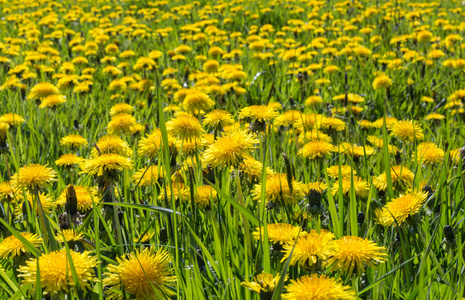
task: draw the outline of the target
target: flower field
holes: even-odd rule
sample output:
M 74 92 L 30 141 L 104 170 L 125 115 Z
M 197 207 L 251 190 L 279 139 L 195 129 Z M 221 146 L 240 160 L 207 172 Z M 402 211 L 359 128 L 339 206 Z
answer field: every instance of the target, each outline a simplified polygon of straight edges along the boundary
M 0 0 L 0 299 L 258 299 L 262 300 L 415 299 L 463 299 L 465 284 L 464 243 L 465 158 L 465 7 L 461 1 L 357 0 L 332 0 L 90 1 Z

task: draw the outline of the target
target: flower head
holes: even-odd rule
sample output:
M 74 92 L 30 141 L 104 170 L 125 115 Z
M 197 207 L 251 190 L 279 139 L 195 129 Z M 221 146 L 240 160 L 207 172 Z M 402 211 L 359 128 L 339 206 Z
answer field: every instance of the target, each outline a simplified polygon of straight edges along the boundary
M 261 295 L 264 293 L 268 295 L 272 296 L 273 293 L 281 277 L 279 273 L 275 276 L 271 274 L 264 271 L 262 273 L 254 277 L 254 280 L 250 282 L 241 282 L 241 286 L 243 286 Z M 286 275 L 285 281 L 286 280 L 288 276 Z
M 65 97 L 61 95 L 55 94 L 54 95 L 50 95 L 44 98 L 39 106 L 39 108 L 43 109 L 46 108 L 54 108 L 61 104 L 65 103 L 66 101 Z
M 328 277 L 324 275 L 319 275 L 313 274 L 304 276 L 296 280 L 291 280 L 290 284 L 286 286 L 287 293 L 282 295 L 282 299 L 293 300 L 306 300 L 310 299 L 315 300 L 353 300 L 357 299 L 354 291 L 349 288 L 351 287 L 342 285 L 339 281 Z
M 77 203 L 77 208 L 80 212 L 84 212 L 89 211 L 92 207 L 93 201 L 98 202 L 97 194 L 97 190 L 95 188 L 84 186 L 73 186 L 76 195 Z M 68 189 L 66 187 L 61 193 L 56 202 L 58 206 L 63 206 L 66 202 L 66 197 Z
M 386 89 L 392 85 L 392 80 L 386 75 L 378 75 L 374 80 L 372 84 L 373 88 L 373 89 L 378 90 Z
M 201 138 L 204 133 L 204 131 L 198 119 L 190 114 L 182 114 L 167 122 L 166 126 L 168 133 L 172 135 L 177 137 L 182 140 L 188 140 L 196 138 Z
M 125 103 L 120 103 L 113 105 L 110 110 L 110 115 L 112 116 L 123 113 L 127 114 L 131 114 L 135 110 L 133 106 L 129 104 Z
M 137 152 L 138 154 L 143 156 L 147 156 L 150 158 L 152 158 L 158 155 L 158 152 L 162 146 L 163 142 L 161 132 L 158 128 L 158 130 L 155 130 L 150 134 L 146 137 L 141 138 L 139 142 L 139 147 Z M 174 147 L 175 143 L 175 138 L 174 138 L 170 135 L 168 135 L 168 139 L 169 147 Z
M 353 176 L 353 182 L 355 193 L 358 196 L 363 197 L 367 197 L 370 187 L 369 183 L 361 178 L 356 176 Z M 342 191 L 343 195 L 347 195 L 351 189 L 352 184 L 351 179 L 350 177 L 344 177 L 340 180 L 342 180 Z M 332 190 L 333 196 L 337 194 L 339 190 L 339 186 L 340 182 L 336 181 L 331 188 Z
M 73 165 L 77 165 L 83 162 L 85 160 L 75 154 L 65 154 L 61 156 L 55 161 L 55 163 L 57 166 L 61 166 L 72 167 Z
M 332 152 L 336 151 L 336 149 L 331 143 L 321 140 L 312 140 L 303 146 L 303 148 L 299 150 L 299 154 L 305 158 L 309 158 L 313 160 L 317 158 L 324 158 L 324 157 Z
M 104 135 L 98 140 L 96 144 L 100 152 L 100 154 L 96 148 L 92 148 L 91 155 L 95 157 L 101 154 L 108 154 L 112 153 L 127 157 L 132 155 L 132 150 L 127 142 L 124 141 L 119 137 L 115 135 Z
M 269 121 L 275 119 L 279 114 L 274 107 L 265 105 L 253 105 L 241 109 L 239 113 L 239 117 L 240 119 L 244 119 L 248 118 L 252 120 L 263 121 Z
M 0 117 L 0 122 L 10 124 L 8 125 L 12 126 L 20 125 L 25 122 L 25 119 L 19 115 L 12 113 L 6 113 Z
M 196 188 L 196 192 L 194 198 L 195 203 L 200 207 L 201 207 L 205 208 L 210 206 L 211 201 L 215 202 L 217 197 L 217 192 L 214 188 L 209 185 L 204 185 Z
M 405 222 L 408 217 L 419 213 L 420 209 L 423 205 L 425 201 L 428 196 L 428 192 L 414 192 L 399 197 L 386 204 L 381 210 L 377 212 L 377 221 L 383 226 L 389 226 L 395 223 L 399 225 Z
M 413 184 L 414 178 L 414 173 L 405 167 L 403 166 L 392 166 L 390 170 L 391 179 L 394 189 L 402 184 L 409 188 Z M 385 191 L 388 185 L 387 180 L 386 171 L 384 173 L 374 178 L 374 183 L 375 187 L 379 190 Z
M 37 164 L 31 164 L 20 168 L 17 173 L 13 175 L 12 184 L 15 188 L 19 189 L 26 188 L 32 190 L 36 188 L 43 188 L 53 181 L 57 180 L 56 178 L 57 174 L 55 170 L 46 166 L 41 165 Z
M 213 167 L 222 166 L 237 166 L 244 157 L 249 154 L 255 148 L 255 144 L 259 142 L 250 134 L 244 131 L 235 131 L 219 138 L 204 151 L 203 160 L 206 165 L 210 164 Z
M 68 242 L 73 242 L 81 240 L 83 238 L 83 234 L 72 229 L 67 229 L 57 234 L 58 235 L 54 238 L 59 242 L 63 244 L 65 239 Z
M 95 176 L 102 176 L 113 175 L 115 174 L 109 174 L 116 171 L 120 171 L 124 169 L 132 169 L 132 163 L 131 159 L 122 156 L 117 154 L 102 154 L 102 155 L 85 161 L 81 166 L 83 173 L 89 174 Z
M 23 244 L 20 240 L 13 235 L 11 235 L 3 240 L 0 244 L 0 259 L 8 257 L 8 256 L 13 257 L 19 256 L 24 253 L 28 253 L 30 251 Z M 37 248 L 42 244 L 42 240 L 37 234 L 33 234 L 28 232 L 21 232 L 20 235 Z
M 60 94 L 58 88 L 54 85 L 50 83 L 43 82 L 36 85 L 31 89 L 29 94 L 28 99 L 32 99 L 37 100 L 44 98 L 51 95 L 56 95 Z
M 444 151 L 436 146 L 434 143 L 429 142 L 425 142 L 420 144 L 417 146 L 417 151 L 416 156 L 419 163 L 428 164 L 435 164 L 443 162 L 444 158 Z
M 43 255 L 38 258 L 38 262 L 40 275 L 40 285 L 44 290 L 44 294 L 50 293 L 54 295 L 66 293 L 75 288 L 75 286 L 66 249 L 52 252 Z M 85 288 L 90 286 L 90 282 L 94 281 L 94 269 L 97 264 L 97 258 L 86 251 L 81 253 L 70 250 L 70 254 L 75 270 L 78 283 L 81 288 Z M 36 259 L 31 259 L 18 269 L 21 274 L 18 276 L 23 277 L 25 283 L 36 284 L 38 270 L 37 269 L 37 263 Z
M 191 90 L 184 99 L 183 104 L 184 107 L 188 112 L 195 113 L 201 110 L 208 110 L 212 108 L 215 104 L 215 102 L 205 93 L 201 91 L 193 90 Z
M 60 141 L 60 145 L 64 146 L 68 146 L 72 148 L 76 149 L 83 146 L 87 146 L 88 144 L 87 140 L 81 136 L 77 134 L 72 134 L 62 138 Z
M 157 182 L 158 180 L 159 179 L 164 177 L 164 174 L 162 166 L 154 165 L 148 167 L 148 168 L 144 167 L 138 170 L 133 176 L 133 181 L 135 184 L 139 184 L 140 186 L 144 186 L 151 185 Z
M 384 247 L 377 246 L 375 242 L 355 236 L 345 236 L 340 239 L 335 241 L 335 249 L 332 256 L 328 261 L 328 265 L 332 265 L 332 270 L 342 270 L 348 272 L 350 276 L 354 270 L 360 275 L 364 270 L 364 265 L 372 266 L 376 263 L 380 263 L 386 261 L 386 255 Z
M 145 248 L 144 250 L 137 250 L 133 253 L 129 253 L 127 257 L 117 258 L 118 265 L 110 264 L 107 268 L 106 277 L 103 281 L 103 285 L 109 287 L 109 292 L 110 296 L 118 297 L 120 291 L 124 291 L 135 297 L 135 299 L 159 299 L 159 295 L 167 299 L 174 293 L 167 286 L 176 281 L 176 277 L 172 276 L 173 271 L 169 268 L 170 256 L 166 250 L 161 250 L 156 252 L 152 249 Z
M 222 110 L 213 110 L 205 115 L 203 122 L 204 125 L 209 126 L 214 128 L 221 127 L 234 124 L 234 120 L 229 112 Z
M 278 223 L 274 224 L 267 224 L 267 230 L 268 240 L 274 243 L 284 244 L 293 242 L 299 236 L 299 232 L 301 235 L 305 235 L 305 233 L 301 232 L 301 228 L 298 226 L 294 226 L 289 224 L 283 223 Z M 259 240 L 264 238 L 264 228 L 263 227 L 256 229 L 252 234 L 255 240 Z
M 301 183 L 293 179 L 292 182 L 292 192 L 287 178 L 287 174 L 283 173 L 279 173 L 275 174 L 271 174 L 266 177 L 265 198 L 266 202 L 272 202 L 276 204 L 292 205 L 297 203 L 304 195 L 304 184 Z M 261 199 L 261 184 L 257 184 L 252 191 L 253 198 L 257 201 Z
M 405 142 L 417 140 L 422 140 L 424 137 L 423 131 L 418 122 L 414 121 L 399 121 L 388 127 L 391 131 L 391 135 L 392 135 L 396 137 Z
M 131 134 L 131 128 L 137 124 L 135 117 L 129 114 L 125 113 L 121 113 L 112 117 L 110 121 L 107 126 L 107 130 L 109 134 L 119 134 L 123 133 L 127 134 Z

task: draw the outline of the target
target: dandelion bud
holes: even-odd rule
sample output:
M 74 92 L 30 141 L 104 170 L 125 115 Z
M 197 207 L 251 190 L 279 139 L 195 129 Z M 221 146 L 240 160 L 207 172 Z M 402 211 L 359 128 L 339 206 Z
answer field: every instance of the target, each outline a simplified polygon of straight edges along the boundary
M 61 230 L 71 229 L 70 228 L 70 222 L 68 216 L 66 212 L 64 212 L 58 216 L 58 223 Z
M 445 225 L 444 228 L 444 233 L 445 237 L 447 240 L 448 241 L 454 241 L 455 239 L 455 235 L 451 226 L 449 225 Z
M 307 197 L 309 202 L 309 205 L 312 206 L 320 206 L 321 204 L 321 200 L 322 196 L 319 190 L 311 189 L 308 193 Z
M 357 221 L 359 225 L 362 225 L 364 223 L 365 219 L 365 214 L 363 212 L 359 212 L 357 215 Z
M 70 185 L 67 189 L 66 198 L 65 209 L 68 214 L 72 216 L 76 214 L 77 214 L 78 210 L 77 205 L 77 199 L 75 190 L 73 185 Z
M 74 128 L 77 132 L 78 131 L 80 126 L 78 121 L 76 118 L 73 123 L 74 124 Z

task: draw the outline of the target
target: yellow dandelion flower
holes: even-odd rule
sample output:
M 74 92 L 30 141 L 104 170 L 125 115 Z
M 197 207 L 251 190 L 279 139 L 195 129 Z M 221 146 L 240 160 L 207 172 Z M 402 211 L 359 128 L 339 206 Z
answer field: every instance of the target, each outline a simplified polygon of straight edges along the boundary
M 288 243 L 292 243 L 299 235 L 305 235 L 306 233 L 301 231 L 301 227 L 283 223 L 278 223 L 274 224 L 267 224 L 267 228 L 268 240 L 273 243 L 278 244 L 278 243 L 282 245 Z M 262 227 L 256 229 L 252 234 L 255 240 L 259 240 L 264 238 L 264 228 Z
M 313 107 L 319 104 L 323 103 L 323 101 L 321 97 L 317 95 L 313 95 L 309 97 L 305 100 L 305 105 L 309 107 Z
M 220 167 L 229 166 L 237 166 L 239 162 L 255 148 L 258 141 L 250 134 L 244 131 L 235 131 L 219 138 L 204 151 L 202 159 L 205 165 L 210 165 L 213 167 L 222 166 Z
M 424 137 L 423 130 L 418 122 L 414 121 L 398 121 L 389 127 L 391 135 L 396 137 L 402 141 L 407 142 L 417 140 L 422 140 Z
M 295 248 L 293 242 L 283 246 L 284 257 L 282 258 L 281 262 L 285 262 L 291 254 L 290 263 L 292 266 L 297 264 L 302 267 L 311 267 L 317 264 L 323 263 L 332 256 L 335 246 L 334 241 L 335 235 L 327 230 L 321 230 L 318 234 L 314 229 L 305 236 L 300 236 L 295 243 Z
M 425 142 L 418 145 L 417 148 L 416 158 L 419 163 L 428 164 L 435 164 L 443 162 L 444 158 L 445 155 L 443 150 L 437 147 L 434 143 L 429 142 Z
M 25 188 L 30 190 L 34 190 L 36 188 L 43 188 L 52 182 L 57 180 L 56 178 L 57 174 L 55 170 L 46 166 L 41 165 L 37 164 L 31 164 L 26 166 L 21 167 L 12 177 L 12 184 L 15 188 L 20 189 Z
M 341 165 L 341 177 L 350 177 L 351 174 L 356 175 L 356 170 L 353 170 L 351 166 L 347 165 Z M 329 167 L 327 169 L 328 176 L 332 178 L 338 178 L 339 176 L 339 166 L 337 165 Z
M 262 122 L 265 121 L 269 121 L 275 119 L 279 114 L 272 106 L 262 105 L 253 105 L 241 109 L 239 112 L 239 118 L 242 119 L 246 119 L 257 120 Z
M 11 203 L 15 198 L 15 191 L 12 186 L 12 183 L 8 182 L 3 182 L 1 183 L 0 184 L 0 202 L 4 203 L 5 204 Z
M 211 201 L 216 202 L 217 197 L 217 193 L 215 189 L 212 187 L 208 185 L 204 185 L 196 188 L 196 192 L 194 198 L 195 203 L 200 207 L 204 208 L 210 206 Z
M 356 195 L 362 197 L 367 197 L 370 188 L 370 184 L 366 181 L 359 177 L 355 176 L 353 178 L 353 182 Z M 351 178 L 349 177 L 344 177 L 340 180 L 342 180 L 342 191 L 343 195 L 348 195 L 348 194 L 351 189 Z M 340 182 L 336 181 L 331 188 L 333 195 L 337 194 L 339 190 L 339 183 Z
M 148 156 L 149 158 L 153 158 L 158 155 L 158 152 L 163 143 L 162 138 L 161 131 L 157 129 L 146 137 L 140 139 L 138 146 L 138 155 L 144 156 Z M 168 139 L 169 147 L 174 147 L 176 141 L 175 140 L 171 135 L 168 135 Z
M 296 180 L 292 180 L 292 193 L 287 179 L 287 175 L 283 173 L 277 173 L 275 174 L 271 174 L 266 177 L 265 198 L 266 202 L 272 202 L 276 204 L 293 205 L 297 203 L 304 195 L 304 185 Z M 261 183 L 255 186 L 251 193 L 254 199 L 258 201 L 261 199 Z
M 5 238 L 0 244 L 0 259 L 11 257 L 21 256 L 24 253 L 29 253 L 29 250 L 24 246 L 22 242 L 13 235 Z M 39 247 L 42 243 L 42 239 L 36 234 L 31 233 L 27 232 L 20 232 L 21 236 L 27 240 L 30 243 L 36 247 Z
M 168 287 L 176 281 L 176 277 L 172 275 L 174 271 L 168 267 L 171 260 L 169 253 L 165 250 L 154 251 L 153 247 L 150 249 L 146 248 L 143 250 L 135 250 L 135 252 L 127 254 L 127 257 L 117 258 L 118 265 L 111 264 L 107 267 L 106 278 L 103 279 L 103 285 L 109 287 L 108 293 L 111 298 L 117 298 L 121 297 L 120 292 L 127 292 L 138 300 L 153 299 L 159 299 L 160 296 L 167 299 L 175 293 Z
M 54 108 L 61 104 L 66 103 L 66 100 L 64 96 L 56 94 L 52 95 L 50 95 L 44 98 L 39 106 L 39 108 L 43 109 L 46 108 Z
M 3 123 L 9 124 L 11 126 L 22 125 L 20 124 L 25 123 L 25 119 L 21 117 L 21 116 L 14 113 L 6 113 L 0 117 L 0 122 Z
M 53 295 L 60 295 L 65 294 L 74 289 L 75 285 L 66 249 L 52 252 L 48 254 L 44 254 L 38 258 L 38 263 L 35 258 L 28 261 L 17 270 L 22 274 L 18 276 L 23 278 L 25 284 L 31 283 L 32 285 L 36 285 L 37 273 L 40 272 L 40 284 L 44 291 L 44 295 L 49 293 Z M 81 289 L 89 287 L 95 277 L 94 270 L 97 264 L 97 258 L 94 256 L 90 256 L 90 252 L 78 253 L 70 249 L 70 254 L 75 270 L 76 278 Z M 40 267 L 37 271 L 37 265 Z
M 321 121 L 320 126 L 321 130 L 322 129 L 338 131 L 342 131 L 346 128 L 346 124 L 341 120 L 337 118 L 325 118 Z
M 158 199 L 161 200 L 166 199 L 164 198 L 171 199 L 172 194 L 174 198 L 177 202 L 178 200 L 186 202 L 191 200 L 190 196 L 191 198 L 190 190 L 184 183 L 178 182 L 175 179 L 173 185 L 172 190 L 168 187 L 163 188 L 160 193 Z
M 367 135 L 367 141 L 374 145 L 376 148 L 383 149 L 384 145 L 384 141 L 382 138 L 378 138 L 374 136 L 369 135 L 368 137 Z M 388 152 L 395 155 L 400 149 L 392 145 L 388 145 Z
M 115 135 L 123 133 L 130 134 L 131 132 L 131 128 L 136 124 L 137 124 L 135 117 L 129 114 L 125 113 L 121 113 L 112 117 L 110 121 L 107 126 L 107 130 L 109 134 L 115 134 Z
M 374 90 L 380 90 L 388 88 L 392 85 L 392 80 L 386 75 L 378 75 L 374 80 L 372 84 Z
M 111 153 L 120 155 L 128 157 L 132 155 L 132 150 L 127 142 L 123 141 L 120 137 L 113 135 L 105 135 L 98 139 L 96 144 L 99 150 L 99 151 L 94 147 L 91 152 L 91 156 L 95 157 L 101 154 L 111 154 Z
M 229 112 L 222 110 L 213 110 L 205 115 L 204 117 L 203 124 L 210 127 L 216 128 L 234 124 L 234 120 L 232 116 Z
M 75 149 L 82 147 L 86 147 L 88 144 L 87 140 L 81 136 L 77 134 L 72 134 L 62 138 L 60 141 L 60 145 L 64 146 L 68 146 Z
M 148 167 L 149 168 L 144 167 L 138 170 L 133 176 L 133 181 L 135 185 L 139 184 L 139 186 L 144 186 L 151 185 L 155 183 L 160 179 L 164 177 L 164 174 L 162 166 L 154 165 L 153 165 Z
M 129 114 L 133 113 L 135 109 L 132 105 L 125 103 L 119 103 L 114 105 L 113 105 L 110 110 L 110 115 L 112 116 L 123 113 Z
M 363 146 L 351 145 L 353 144 L 347 143 L 341 143 L 339 146 L 339 152 L 348 155 L 355 157 L 360 157 L 366 155 L 366 156 L 373 155 L 376 151 L 375 149 L 367 145 Z
M 189 112 L 194 113 L 198 112 L 200 110 L 208 110 L 212 108 L 215 104 L 215 102 L 205 93 L 201 91 L 191 90 L 184 99 L 183 104 L 184 108 Z
M 324 157 L 332 152 L 336 151 L 336 147 L 335 147 L 331 144 L 328 142 L 320 140 L 313 140 L 304 145 L 302 149 L 300 149 L 298 153 L 305 158 L 309 158 L 309 159 L 313 160 L 317 158 L 324 158 Z
M 55 163 L 58 167 L 59 166 L 71 167 L 75 165 L 78 165 L 84 161 L 84 159 L 80 157 L 75 154 L 65 154 L 61 156 L 55 161 Z
M 102 154 L 102 155 L 85 161 L 81 165 L 82 170 L 79 174 L 89 174 L 95 176 L 100 176 L 113 175 L 115 171 L 120 171 L 124 169 L 132 169 L 132 162 L 130 158 L 127 158 L 117 154 Z
M 254 280 L 251 282 L 241 282 L 241 286 L 243 286 L 257 293 L 262 297 L 262 295 L 268 295 L 270 300 L 273 294 L 276 287 L 281 277 L 279 273 L 275 276 L 264 271 L 262 273 L 254 277 Z M 284 281 L 286 281 L 288 276 L 287 274 Z
M 75 242 L 81 240 L 84 236 L 82 233 L 78 232 L 77 232 L 73 229 L 66 229 L 56 235 L 55 238 L 58 242 L 63 243 L 64 243 L 64 240 L 66 240 L 66 242 Z M 64 235 L 64 239 L 63 237 Z
M 245 174 L 250 177 L 251 180 L 260 178 L 262 173 L 263 167 L 263 163 L 260 162 L 255 159 L 251 156 L 247 155 L 245 155 L 243 160 L 239 165 L 239 170 Z M 268 167 L 265 169 L 267 175 L 272 174 L 273 174 L 273 170 Z
M 414 193 L 407 194 L 394 199 L 388 203 L 380 210 L 376 211 L 377 217 L 377 222 L 383 226 L 389 226 L 393 224 L 400 225 L 406 221 L 408 217 L 412 216 L 419 213 L 421 208 L 425 202 L 428 196 L 428 192 L 412 192 Z
M 391 166 L 391 178 L 394 189 L 401 184 L 407 187 L 412 186 L 414 179 L 414 173 L 407 168 L 403 166 Z M 375 187 L 379 190 L 385 191 L 387 188 L 387 180 L 386 171 L 384 173 L 374 178 L 374 183 Z
M 60 94 L 58 88 L 54 85 L 50 83 L 43 82 L 36 85 L 31 89 L 27 99 L 30 99 L 39 100 L 51 95 L 56 95 Z
M 329 259 L 327 264 L 332 266 L 332 271 L 341 270 L 348 272 L 349 276 L 355 271 L 360 277 L 364 271 L 364 266 L 367 265 L 373 268 L 376 263 L 383 263 L 386 259 L 385 247 L 377 246 L 375 242 L 355 236 L 345 236 L 340 239 L 335 241 L 335 249 L 331 258 Z
M 340 280 L 333 279 L 324 275 L 311 274 L 313 275 L 306 275 L 296 280 L 291 280 L 290 284 L 285 286 L 287 293 L 283 294 L 282 298 L 286 300 L 305 300 L 309 299 L 316 300 L 356 300 L 357 298 L 355 293 L 349 286 L 345 286 L 340 283 Z
M 183 114 L 172 119 L 166 123 L 166 127 L 169 134 L 177 137 L 182 140 L 188 140 L 196 138 L 201 138 L 204 133 L 204 131 L 198 119 L 190 114 Z

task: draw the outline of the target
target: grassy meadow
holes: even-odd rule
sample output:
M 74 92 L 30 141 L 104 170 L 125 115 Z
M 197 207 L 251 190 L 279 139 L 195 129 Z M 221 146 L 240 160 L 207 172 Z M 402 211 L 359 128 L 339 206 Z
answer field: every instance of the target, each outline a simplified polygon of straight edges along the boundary
M 262 300 L 413 299 L 463 299 L 465 286 L 464 265 L 465 176 L 462 171 L 465 154 L 465 41 L 465 10 L 461 1 L 296 0 L 126 1 L 90 1 L 0 0 L 0 299 L 258 299 Z

